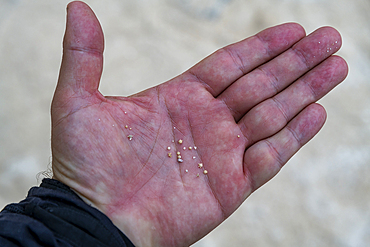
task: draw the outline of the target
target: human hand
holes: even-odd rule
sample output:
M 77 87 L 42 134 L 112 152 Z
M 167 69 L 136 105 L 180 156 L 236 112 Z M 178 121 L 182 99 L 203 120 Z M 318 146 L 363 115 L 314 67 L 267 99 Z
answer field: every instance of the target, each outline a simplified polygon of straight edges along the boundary
M 341 47 L 341 38 L 337 31 L 328 27 L 319 29 L 307 37 L 302 27 L 297 24 L 285 24 L 267 29 L 252 37 L 219 50 L 179 76 L 167 82 L 129 97 L 104 97 L 98 90 L 103 64 L 103 34 L 98 21 L 89 7 L 79 1 L 69 4 L 62 65 L 52 105 L 52 145 L 54 178 L 68 185 L 84 199 L 105 213 L 129 238 L 137 246 L 188 246 L 203 237 L 233 213 L 250 194 L 274 176 L 295 152 L 312 138 L 322 126 L 326 117 L 325 109 L 315 102 L 342 81 L 347 76 L 347 66 L 344 60 L 337 56 L 331 56 Z M 183 162 L 179 162 L 176 152 L 180 152 Z

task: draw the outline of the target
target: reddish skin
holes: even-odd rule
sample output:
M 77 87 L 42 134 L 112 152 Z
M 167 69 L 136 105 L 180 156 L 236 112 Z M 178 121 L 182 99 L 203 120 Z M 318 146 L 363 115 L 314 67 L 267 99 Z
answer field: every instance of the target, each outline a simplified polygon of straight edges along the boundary
M 179 76 L 158 86 L 129 97 L 104 97 L 98 90 L 103 63 L 103 35 L 99 22 L 88 6 L 80 2 L 74 2 L 69 5 L 63 57 L 59 79 L 52 105 L 52 145 L 54 178 L 68 185 L 105 214 L 138 246 L 188 246 L 203 237 L 233 213 L 250 194 L 274 176 L 296 151 L 311 139 L 321 129 L 326 117 L 325 110 L 315 102 L 342 81 L 347 76 L 347 66 L 344 60 L 337 56 L 331 56 L 341 47 L 341 39 L 338 31 L 328 27 L 319 29 L 307 37 L 302 27 L 297 24 L 290 23 L 267 29 L 252 37 L 219 50 Z M 175 149 L 180 149 L 184 161 L 181 165 L 176 161 Z M 183 146 L 197 146 L 196 150 L 182 150 Z M 168 157 L 167 146 L 171 146 L 172 158 Z M 182 138 L 183 144 L 170 142 Z M 126 136 L 130 134 L 134 136 L 130 142 Z M 203 169 L 197 167 L 197 163 L 203 163 Z M 206 176 L 202 173 L 204 168 L 209 172 Z M 133 129 L 125 128 L 126 124 Z M 326 52 L 327 47 L 333 48 Z

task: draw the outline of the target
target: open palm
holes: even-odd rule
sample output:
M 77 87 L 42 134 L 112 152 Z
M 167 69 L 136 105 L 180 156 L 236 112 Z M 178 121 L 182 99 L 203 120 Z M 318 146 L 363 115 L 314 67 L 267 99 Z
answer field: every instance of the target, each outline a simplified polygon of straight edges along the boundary
M 106 214 L 137 246 L 187 246 L 201 238 L 232 214 L 251 193 L 274 176 L 293 154 L 319 131 L 326 118 L 325 110 L 315 102 L 342 81 L 347 73 L 347 66 L 343 59 L 333 55 L 341 46 L 341 37 L 333 28 L 322 28 L 306 37 L 303 29 L 297 24 L 286 24 L 267 29 L 252 37 L 219 50 L 181 75 L 158 86 L 129 97 L 104 97 L 98 90 L 103 61 L 103 34 L 98 21 L 89 7 L 79 1 L 69 5 L 62 66 L 52 106 L 52 144 L 54 177 L 71 187 L 83 198 Z

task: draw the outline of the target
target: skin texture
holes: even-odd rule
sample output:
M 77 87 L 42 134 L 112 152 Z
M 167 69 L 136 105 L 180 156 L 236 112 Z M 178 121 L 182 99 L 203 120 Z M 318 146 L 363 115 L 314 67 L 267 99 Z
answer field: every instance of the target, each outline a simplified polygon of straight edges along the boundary
M 337 31 L 329 27 L 320 28 L 308 36 L 299 24 L 289 23 L 267 29 L 254 36 L 220 49 L 187 71 L 172 80 L 129 97 L 105 97 L 98 90 L 103 64 L 104 39 L 100 24 L 89 7 L 81 2 L 73 2 L 68 5 L 67 26 L 63 46 L 63 58 L 58 82 L 51 108 L 52 118 L 52 161 L 54 177 L 72 188 L 87 202 L 96 207 L 108 216 L 118 228 L 124 232 L 136 246 L 188 246 L 203 237 L 233 213 L 250 194 L 273 177 L 292 156 L 319 131 L 327 118 L 323 107 L 314 103 L 341 82 L 347 76 L 347 65 L 343 59 L 332 55 L 341 47 L 341 37 Z M 176 151 L 181 151 L 182 164 L 177 161 Z

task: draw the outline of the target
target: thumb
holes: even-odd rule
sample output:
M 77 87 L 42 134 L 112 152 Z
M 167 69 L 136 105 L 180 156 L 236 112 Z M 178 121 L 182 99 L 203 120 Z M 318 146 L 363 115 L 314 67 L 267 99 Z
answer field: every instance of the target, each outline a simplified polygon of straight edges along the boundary
M 73 99 L 84 98 L 97 92 L 103 67 L 103 61 L 104 39 L 102 30 L 98 20 L 92 10 L 83 2 L 76 1 L 69 4 L 67 8 L 67 18 L 66 29 L 63 44 L 63 55 L 58 82 L 53 101 L 53 107 L 64 106 Z

